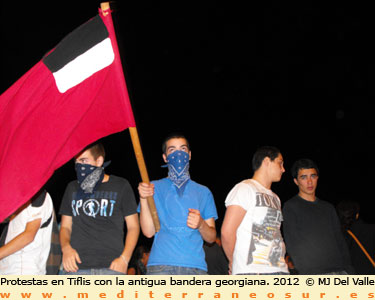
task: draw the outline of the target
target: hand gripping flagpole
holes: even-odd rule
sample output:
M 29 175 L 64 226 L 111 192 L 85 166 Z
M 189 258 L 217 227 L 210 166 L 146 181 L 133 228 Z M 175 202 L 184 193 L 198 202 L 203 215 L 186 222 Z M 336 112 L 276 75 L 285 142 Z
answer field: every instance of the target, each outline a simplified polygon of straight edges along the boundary
M 146 183 L 150 183 L 148 174 L 139 139 L 138 132 L 136 127 L 129 127 L 129 130 L 134 150 L 139 170 L 141 175 L 142 181 Z M 152 218 L 155 228 L 155 230 L 157 233 L 160 229 L 160 224 L 154 200 L 152 196 L 147 198 L 148 203 Z M 102 2 L 101 5 L 101 9 L 104 17 L 108 17 L 112 24 L 112 20 L 110 12 L 110 7 L 109 2 Z M 122 72 L 122 66 L 121 69 Z M 125 78 L 124 81 L 125 83 Z M 123 73 L 122 74 L 123 77 Z

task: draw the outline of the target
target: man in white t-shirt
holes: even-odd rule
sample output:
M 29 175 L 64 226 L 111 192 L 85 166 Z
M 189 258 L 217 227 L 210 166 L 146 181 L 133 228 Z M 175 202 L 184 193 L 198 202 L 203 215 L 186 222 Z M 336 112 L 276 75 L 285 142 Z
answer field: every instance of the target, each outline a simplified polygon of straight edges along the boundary
M 46 274 L 46 262 L 49 254 L 51 241 L 51 233 L 53 221 L 53 205 L 52 200 L 49 194 L 44 191 L 39 193 L 21 207 L 10 217 L 10 221 L 8 226 L 4 245 L 0 249 L 0 274 L 5 275 L 42 275 Z
M 229 272 L 232 274 L 289 274 L 288 269 L 284 259 L 285 253 L 285 247 L 281 233 L 280 228 L 282 220 L 281 205 L 280 200 L 276 194 L 272 192 L 271 187 L 272 183 L 280 181 L 282 176 L 285 171 L 283 164 L 283 158 L 279 150 L 274 147 L 265 146 L 258 149 L 255 153 L 252 160 L 252 165 L 254 173 L 252 179 L 248 179 L 239 183 L 231 190 L 226 199 L 225 203 L 227 208 L 222 227 L 222 245 L 229 262 Z

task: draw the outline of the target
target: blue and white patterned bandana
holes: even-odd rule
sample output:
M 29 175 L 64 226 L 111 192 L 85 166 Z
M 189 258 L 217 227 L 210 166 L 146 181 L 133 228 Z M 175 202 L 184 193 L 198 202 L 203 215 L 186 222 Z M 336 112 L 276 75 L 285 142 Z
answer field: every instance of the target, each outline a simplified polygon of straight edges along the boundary
M 177 189 L 179 196 L 182 196 L 184 190 L 186 185 L 190 178 L 189 169 L 189 154 L 184 151 L 177 150 L 167 156 L 167 165 L 163 166 L 163 168 L 167 166 L 169 171 L 168 174 L 169 179 L 173 182 Z
M 75 168 L 79 185 L 79 189 L 77 192 L 78 199 L 85 199 L 91 196 L 95 190 L 99 185 L 102 181 L 104 177 L 104 168 L 110 164 L 110 161 L 104 163 L 102 167 L 98 167 L 88 164 L 75 163 Z

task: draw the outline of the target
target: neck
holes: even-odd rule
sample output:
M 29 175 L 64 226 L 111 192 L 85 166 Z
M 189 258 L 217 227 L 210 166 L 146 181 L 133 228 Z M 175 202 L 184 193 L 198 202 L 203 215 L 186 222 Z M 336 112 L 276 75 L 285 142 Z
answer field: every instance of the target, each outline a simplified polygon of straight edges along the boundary
M 305 200 L 310 202 L 314 202 L 316 199 L 315 193 L 313 194 L 307 194 L 300 191 L 298 194 L 299 196 Z
M 271 181 L 264 176 L 262 176 L 262 174 L 258 172 L 255 172 L 253 177 L 251 178 L 259 183 L 264 187 L 268 189 L 271 189 L 272 181 Z

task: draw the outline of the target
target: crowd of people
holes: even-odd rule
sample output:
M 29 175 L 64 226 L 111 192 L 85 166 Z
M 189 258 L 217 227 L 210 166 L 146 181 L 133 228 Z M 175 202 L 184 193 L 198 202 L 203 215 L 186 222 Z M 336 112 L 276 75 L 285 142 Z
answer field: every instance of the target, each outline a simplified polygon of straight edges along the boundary
M 311 159 L 300 159 L 293 163 L 291 174 L 298 192 L 282 206 L 279 198 L 271 189 L 273 183 L 280 181 L 285 170 L 283 156 L 277 148 L 269 146 L 260 147 L 253 155 L 252 162 L 253 176 L 238 183 L 231 190 L 225 200 L 226 210 L 221 230 L 217 230 L 215 223 L 218 217 L 214 199 L 209 188 L 190 179 L 189 167 L 191 152 L 188 140 L 182 134 L 172 134 L 165 139 L 162 146 L 162 155 L 169 176 L 149 183 L 141 182 L 138 187 L 139 202 L 127 179 L 106 173 L 105 149 L 101 143 L 95 143 L 85 148 L 74 158 L 77 179 L 69 183 L 64 193 L 59 211 L 61 222 L 58 230 L 52 200 L 48 192 L 43 189 L 8 218 L 0 240 L 0 274 L 6 275 L 37 274 L 90 275 L 128 274 L 133 275 L 205 275 L 250 274 L 255 275 L 320 274 L 375 274 L 375 227 L 365 223 L 359 218 L 359 205 L 351 201 L 343 201 L 335 208 L 331 203 L 316 197 L 320 169 Z M 146 238 L 153 238 L 151 248 L 138 244 L 140 230 Z M 153 198 L 161 228 L 155 226 L 153 216 L 155 212 L 149 204 L 149 197 Z

